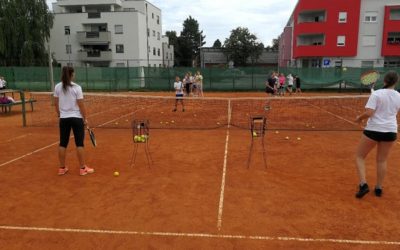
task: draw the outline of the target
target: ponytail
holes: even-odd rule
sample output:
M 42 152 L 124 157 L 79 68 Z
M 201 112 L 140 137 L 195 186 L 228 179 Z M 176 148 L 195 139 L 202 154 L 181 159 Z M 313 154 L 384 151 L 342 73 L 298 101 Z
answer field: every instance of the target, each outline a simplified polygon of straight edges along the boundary
M 71 81 L 74 71 L 73 67 L 65 66 L 62 69 L 62 76 L 61 78 L 63 90 L 66 91 L 68 87 L 72 86 Z

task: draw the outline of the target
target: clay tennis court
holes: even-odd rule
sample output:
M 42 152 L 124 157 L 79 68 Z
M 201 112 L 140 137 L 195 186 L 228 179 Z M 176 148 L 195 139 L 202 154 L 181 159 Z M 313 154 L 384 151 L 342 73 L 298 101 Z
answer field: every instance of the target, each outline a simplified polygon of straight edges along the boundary
M 159 102 L 152 99 L 130 102 L 128 97 L 120 97 L 117 104 L 111 98 L 101 99 L 94 95 L 89 97 L 89 122 L 94 124 L 98 146 L 94 149 L 86 137 L 87 164 L 95 169 L 95 174 L 83 177 L 78 175 L 78 164 L 72 139 L 68 148 L 67 165 L 70 170 L 66 176 L 57 176 L 58 160 L 57 156 L 58 130 L 55 116 L 48 97 L 38 94 L 34 112 L 28 111 L 28 127 L 22 128 L 20 111 L 16 108 L 8 115 L 1 114 L 0 177 L 0 249 L 7 249 L 398 249 L 400 245 L 399 227 L 400 193 L 399 178 L 400 145 L 396 143 L 388 161 L 388 170 L 383 197 L 377 198 L 371 193 L 360 200 L 354 198 L 358 182 L 354 160 L 354 154 L 362 129 L 351 123 L 350 115 L 359 110 L 364 99 L 358 100 L 353 108 L 350 101 L 344 107 L 324 107 L 324 101 L 300 101 L 293 97 L 284 97 L 290 105 L 272 101 L 230 102 L 230 114 L 225 105 L 229 98 L 266 96 L 262 93 L 207 93 L 207 96 L 218 96 L 227 99 L 207 100 L 198 104 L 188 102 L 185 112 L 171 112 L 174 99 L 169 99 Z M 144 148 L 140 146 L 135 166 L 129 166 L 133 145 L 130 123 L 133 118 L 148 118 L 152 124 L 149 143 L 153 164 L 147 164 Z M 264 167 L 260 138 L 255 138 L 251 164 L 246 168 L 252 138 L 246 124 L 250 111 L 265 112 L 270 126 L 264 137 L 268 167 Z M 374 152 L 367 159 L 368 180 L 373 186 L 375 181 Z M 169 95 L 173 93 L 145 93 L 150 96 Z M 336 124 L 332 130 L 320 127 Z M 114 178 L 113 171 L 120 171 L 120 176 Z M 322 94 L 304 94 L 311 97 Z M 307 103 L 312 109 L 303 109 Z M 271 110 L 263 109 L 270 104 Z

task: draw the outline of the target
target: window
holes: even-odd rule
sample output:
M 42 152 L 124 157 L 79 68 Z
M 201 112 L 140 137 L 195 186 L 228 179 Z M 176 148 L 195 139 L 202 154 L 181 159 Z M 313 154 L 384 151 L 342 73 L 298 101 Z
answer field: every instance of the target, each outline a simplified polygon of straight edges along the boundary
M 339 16 L 338 21 L 340 23 L 346 23 L 347 21 L 347 12 L 339 12 Z
M 160 49 L 158 49 L 157 54 L 159 57 L 160 55 Z
M 122 44 L 116 44 L 116 53 L 124 53 L 124 45 Z
M 154 46 L 153 51 L 153 55 L 156 55 L 156 48 Z
M 150 29 L 148 27 L 147 32 L 147 36 L 150 37 Z
M 157 14 L 157 24 L 160 24 L 160 18 Z
M 389 32 L 388 34 L 387 43 L 391 45 L 400 45 L 400 32 Z
M 152 52 L 151 51 L 151 49 L 149 45 L 148 47 L 148 53 Z
M 374 66 L 374 62 L 372 61 L 362 61 L 361 63 L 361 67 L 364 68 L 373 68 Z
M 394 8 L 390 10 L 390 20 L 400 20 L 400 8 L 396 8 L 392 7 Z
M 166 59 L 168 60 L 168 52 L 166 55 Z
M 378 14 L 377 12 L 367 12 L 365 13 L 365 17 L 364 21 L 367 22 L 371 23 L 375 23 L 377 22 L 377 18 Z
M 72 49 L 70 44 L 67 44 L 66 47 L 66 54 L 71 54 L 72 53 Z
M 154 29 L 153 31 L 153 37 L 157 36 L 156 35 L 156 31 Z
M 157 32 L 157 39 L 160 40 L 160 32 Z
M 364 35 L 362 38 L 362 45 L 365 46 L 376 46 L 376 36 L 374 35 Z
M 115 34 L 123 34 L 123 25 L 115 25 Z
M 346 38 L 345 36 L 338 36 L 337 39 L 337 46 L 345 46 L 345 42 Z
M 152 13 L 152 19 L 154 19 L 154 13 Z
M 70 26 L 66 26 L 65 25 L 64 30 L 65 35 L 70 35 Z

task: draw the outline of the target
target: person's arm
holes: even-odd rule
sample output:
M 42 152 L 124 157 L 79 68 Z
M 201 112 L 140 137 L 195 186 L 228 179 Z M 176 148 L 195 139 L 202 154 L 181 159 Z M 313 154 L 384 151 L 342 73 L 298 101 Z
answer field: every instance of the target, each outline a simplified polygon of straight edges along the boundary
M 355 122 L 359 123 L 363 121 L 365 119 L 367 119 L 373 115 L 375 111 L 374 109 L 366 108 L 365 112 L 362 114 L 358 116 L 357 117 L 355 121 Z
M 84 103 L 84 99 L 78 99 L 77 101 L 78 107 L 79 105 L 80 112 L 84 121 L 85 124 L 87 124 L 87 120 L 86 111 Z
M 55 110 L 57 114 L 58 117 L 60 117 L 59 102 L 59 98 L 58 97 L 54 97 Z

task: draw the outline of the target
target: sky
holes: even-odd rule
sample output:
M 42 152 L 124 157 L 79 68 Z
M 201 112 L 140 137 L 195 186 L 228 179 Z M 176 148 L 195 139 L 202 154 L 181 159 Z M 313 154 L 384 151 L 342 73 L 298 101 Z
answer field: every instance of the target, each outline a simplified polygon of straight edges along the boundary
M 179 35 L 183 28 L 183 22 L 190 16 L 198 21 L 200 30 L 203 30 L 203 35 L 205 35 L 206 46 L 211 47 L 215 40 L 219 39 L 223 43 L 229 36 L 232 30 L 238 27 L 247 27 L 251 33 L 256 35 L 260 41 L 266 46 L 272 44 L 272 39 L 277 38 L 282 32 L 298 0 L 147 0 L 162 10 L 162 28 L 164 35 L 166 31 L 174 30 Z M 50 7 L 52 2 L 56 2 L 56 0 L 46 0 Z

